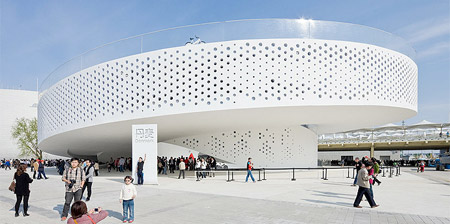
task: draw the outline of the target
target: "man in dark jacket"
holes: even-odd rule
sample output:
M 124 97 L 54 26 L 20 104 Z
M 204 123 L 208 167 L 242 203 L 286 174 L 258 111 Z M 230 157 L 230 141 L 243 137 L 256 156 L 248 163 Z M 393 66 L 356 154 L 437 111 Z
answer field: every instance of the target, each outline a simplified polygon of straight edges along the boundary
M 358 157 L 356 157 L 355 160 L 355 164 L 356 174 L 353 185 L 351 186 L 356 186 L 357 181 L 358 173 L 362 166 L 362 162 L 360 161 Z

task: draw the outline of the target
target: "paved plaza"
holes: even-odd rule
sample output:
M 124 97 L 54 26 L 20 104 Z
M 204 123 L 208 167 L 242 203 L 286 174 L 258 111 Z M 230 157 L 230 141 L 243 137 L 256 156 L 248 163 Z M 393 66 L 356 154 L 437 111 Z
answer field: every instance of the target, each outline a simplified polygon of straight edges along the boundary
M 371 210 L 366 200 L 361 202 L 362 210 L 351 207 L 358 187 L 351 187 L 352 179 L 347 178 L 347 170 L 329 170 L 327 181 L 321 180 L 321 171 L 296 171 L 296 181 L 291 181 L 292 173 L 286 172 L 267 172 L 265 181 L 258 181 L 254 183 L 244 183 L 244 173 L 234 174 L 234 182 L 226 182 L 227 176 L 223 173 L 219 173 L 214 177 L 197 182 L 192 173 L 188 172 L 189 176 L 184 180 L 178 180 L 174 175 L 160 176 L 158 185 L 137 186 L 138 195 L 135 204 L 135 223 L 315 223 L 450 223 L 450 171 L 440 172 L 428 170 L 424 173 L 418 173 L 412 168 L 403 168 L 401 176 L 381 177 L 381 186 L 374 186 L 374 197 L 380 207 Z M 7 190 L 14 171 L 0 170 L 0 178 L 2 185 L 0 192 L 0 223 L 66 223 L 59 221 L 64 201 L 64 185 L 54 168 L 45 168 L 50 180 L 35 180 L 31 185 L 29 217 L 14 217 L 15 195 Z M 94 178 L 92 201 L 87 202 L 88 208 L 101 207 L 109 212 L 109 216 L 100 223 L 121 223 L 122 207 L 118 199 L 123 177 L 128 173 L 106 172 L 101 170 L 100 176 Z M 253 174 L 258 180 L 258 172 Z

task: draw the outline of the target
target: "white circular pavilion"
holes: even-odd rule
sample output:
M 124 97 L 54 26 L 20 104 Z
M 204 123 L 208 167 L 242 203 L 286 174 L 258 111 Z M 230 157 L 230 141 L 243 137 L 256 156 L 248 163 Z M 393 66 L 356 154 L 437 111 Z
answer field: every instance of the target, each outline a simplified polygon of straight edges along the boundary
M 63 156 L 72 155 L 97 155 L 100 159 L 108 160 L 110 156 L 131 154 L 131 125 L 151 123 L 158 124 L 158 141 L 189 148 L 233 164 L 243 164 L 251 156 L 259 167 L 313 167 L 317 165 L 317 134 L 376 126 L 412 117 L 417 113 L 417 88 L 418 70 L 414 60 L 414 51 L 400 38 L 380 30 L 352 24 L 294 19 L 264 19 L 221 22 L 181 27 L 154 32 L 122 40 L 97 48 L 71 60 L 50 74 L 41 87 L 38 109 L 39 131 L 39 146 L 45 151 Z

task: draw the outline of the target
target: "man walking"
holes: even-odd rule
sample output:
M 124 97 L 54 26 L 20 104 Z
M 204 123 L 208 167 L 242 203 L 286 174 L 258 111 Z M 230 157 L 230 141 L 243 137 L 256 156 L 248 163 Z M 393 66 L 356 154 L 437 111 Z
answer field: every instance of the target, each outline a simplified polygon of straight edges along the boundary
M 164 175 L 167 175 L 167 167 L 168 169 L 167 159 L 164 157 L 162 157 L 163 172 Z
M 63 210 L 61 217 L 61 221 L 66 221 L 68 213 L 72 200 L 76 201 L 80 201 L 82 196 L 82 189 L 85 183 L 86 179 L 85 173 L 79 166 L 79 160 L 76 158 L 71 158 L 71 167 L 65 170 L 62 177 L 62 181 L 65 182 L 65 189 L 66 187 L 65 196 L 65 202 Z
M 379 206 L 380 205 L 377 205 L 373 199 L 373 198 L 370 193 L 370 187 L 368 171 L 372 168 L 373 164 L 372 162 L 368 162 L 365 164 L 365 168 L 360 169 L 358 173 L 357 184 L 359 187 L 357 194 L 357 196 L 354 202 L 353 206 L 357 208 L 363 208 L 359 205 L 362 199 L 363 195 L 365 196 L 371 207 L 371 208 L 375 208 Z
M 93 175 L 95 171 L 95 169 L 93 165 L 90 160 L 86 160 L 86 165 L 84 168 L 85 175 L 86 181 L 82 189 L 82 194 L 83 196 L 86 188 L 87 186 L 87 194 L 86 201 L 90 201 L 92 190 L 93 179 Z
M 356 186 L 358 174 L 361 168 L 362 164 L 362 163 L 357 156 L 355 159 L 355 163 L 356 175 L 354 179 L 354 182 L 352 186 Z
M 10 160 L 7 160 L 5 164 L 5 169 L 6 171 L 9 167 L 9 170 L 11 170 L 11 164 Z
M 45 174 L 45 172 L 44 161 L 42 160 L 38 160 L 38 178 L 36 179 L 42 179 L 42 175 L 45 179 L 48 179 Z
M 175 162 L 173 157 L 172 156 L 169 160 L 169 169 L 170 173 L 174 173 L 175 166 Z
M 251 158 L 248 158 L 247 167 L 247 172 L 246 181 L 244 182 L 248 182 L 248 181 L 249 175 L 254 183 L 255 183 L 255 180 L 252 174 L 253 162 L 252 164 Z
M 182 173 L 183 175 L 183 179 L 185 179 L 185 170 L 186 166 L 183 160 L 184 159 L 181 159 L 179 165 L 179 175 L 178 179 L 180 179 L 181 175 Z
M 119 161 L 119 170 L 120 172 L 124 172 L 124 169 L 125 161 L 124 157 L 121 157 Z
M 95 176 L 98 176 L 99 174 L 99 162 L 97 161 L 95 162 L 93 163 L 95 164 L 93 164 L 95 172 Z
M 33 178 L 34 179 L 36 179 L 36 174 L 38 170 L 39 166 L 38 162 L 39 161 L 35 160 L 32 165 L 34 167 Z

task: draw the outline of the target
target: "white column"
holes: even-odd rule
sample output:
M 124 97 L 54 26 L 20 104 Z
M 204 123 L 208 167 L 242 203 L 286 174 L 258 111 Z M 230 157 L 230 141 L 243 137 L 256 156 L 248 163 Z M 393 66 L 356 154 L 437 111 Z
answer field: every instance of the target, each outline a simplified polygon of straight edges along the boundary
M 136 171 L 137 167 L 137 163 L 140 157 L 144 158 L 144 154 L 146 158 L 143 169 L 144 177 L 144 184 L 158 184 L 157 177 L 157 124 L 146 124 L 144 125 L 132 125 L 132 160 L 133 164 L 132 169 L 133 169 L 132 174 L 133 178 L 135 179 L 133 183 L 137 185 L 137 176 Z

